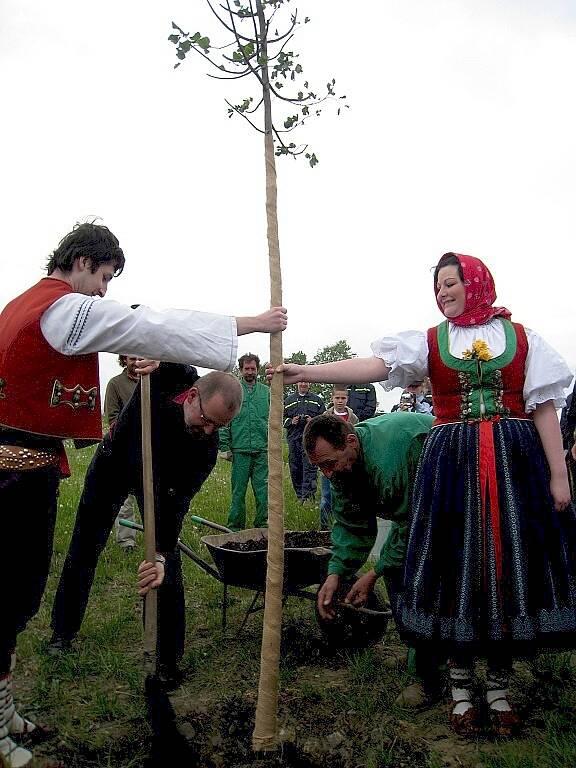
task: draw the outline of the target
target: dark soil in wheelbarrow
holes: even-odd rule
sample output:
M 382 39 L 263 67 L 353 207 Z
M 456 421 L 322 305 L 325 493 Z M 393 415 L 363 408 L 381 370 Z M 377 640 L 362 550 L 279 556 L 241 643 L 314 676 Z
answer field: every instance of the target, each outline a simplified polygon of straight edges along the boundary
M 286 533 L 284 539 L 284 545 L 286 549 L 306 549 L 320 547 L 330 547 L 330 533 L 321 531 L 296 531 Z M 229 550 L 246 552 L 250 552 L 266 550 L 268 545 L 268 540 L 264 537 L 253 539 L 244 542 L 232 541 L 222 544 L 221 547 Z

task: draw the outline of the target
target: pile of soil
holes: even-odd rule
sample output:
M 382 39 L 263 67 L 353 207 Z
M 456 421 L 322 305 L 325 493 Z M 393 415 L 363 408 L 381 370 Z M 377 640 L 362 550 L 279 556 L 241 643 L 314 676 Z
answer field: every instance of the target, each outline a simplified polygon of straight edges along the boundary
M 284 542 L 285 549 L 302 549 L 320 547 L 331 547 L 330 532 L 320 531 L 296 531 L 285 533 Z M 251 539 L 245 542 L 233 541 L 225 542 L 219 546 L 222 548 L 234 551 L 251 552 L 267 550 L 268 544 L 267 538 L 263 537 L 256 539 Z

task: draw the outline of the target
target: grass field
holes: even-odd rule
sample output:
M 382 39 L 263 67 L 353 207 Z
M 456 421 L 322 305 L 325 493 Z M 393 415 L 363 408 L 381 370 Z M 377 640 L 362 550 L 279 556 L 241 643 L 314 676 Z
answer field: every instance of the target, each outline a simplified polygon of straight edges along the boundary
M 576 765 L 576 654 L 544 654 L 531 664 L 517 663 L 513 686 L 514 697 L 527 722 L 521 738 L 496 742 L 484 739 L 468 743 L 452 735 L 446 726 L 446 705 L 415 714 L 393 707 L 394 698 L 409 679 L 405 670 L 405 653 L 392 627 L 381 644 L 357 653 L 332 653 L 318 631 L 311 602 L 290 598 L 286 605 L 283 627 L 280 704 L 284 765 L 383 768 L 461 766 L 468 768 L 568 768 Z M 51 604 L 73 528 L 75 509 L 91 453 L 70 451 L 74 475 L 62 483 L 54 555 L 48 588 L 39 613 L 19 640 L 16 688 L 20 709 L 58 727 L 58 738 L 39 748 L 35 754 L 62 758 L 68 768 L 104 767 L 125 768 L 141 766 L 149 748 L 150 732 L 145 717 L 141 644 L 140 602 L 136 594 L 135 573 L 142 556 L 142 541 L 133 554 L 125 554 L 111 539 L 101 559 L 86 618 L 72 652 L 55 659 L 46 654 Z M 262 613 L 253 614 L 239 637 L 237 631 L 253 593 L 230 588 L 228 630 L 221 629 L 222 585 L 184 557 L 187 607 L 187 648 L 184 661 L 186 680 L 171 698 L 183 729 L 199 750 L 198 765 L 217 768 L 271 764 L 253 759 L 250 743 L 258 680 Z M 229 463 L 220 462 L 191 507 L 194 513 L 224 524 L 229 500 Z M 285 473 L 286 529 L 303 530 L 317 527 L 318 509 L 299 506 Z M 187 521 L 181 538 L 209 561 L 200 539 L 207 531 Z M 249 516 L 254 514 L 249 492 Z

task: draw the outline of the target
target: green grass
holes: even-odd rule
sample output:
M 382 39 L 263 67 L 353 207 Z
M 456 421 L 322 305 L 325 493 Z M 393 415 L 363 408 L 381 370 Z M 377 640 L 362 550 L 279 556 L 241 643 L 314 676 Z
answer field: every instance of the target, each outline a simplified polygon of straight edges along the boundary
M 335 654 L 327 648 L 317 628 L 312 602 L 290 598 L 284 610 L 279 715 L 282 728 L 292 735 L 283 752 L 285 765 L 384 768 L 440 768 L 447 766 L 502 768 L 565 768 L 576 766 L 576 740 L 573 714 L 576 709 L 576 671 L 572 654 L 549 654 L 532 665 L 519 665 L 514 683 L 515 697 L 526 715 L 527 727 L 522 739 L 467 744 L 451 736 L 445 726 L 446 712 L 442 706 L 416 715 L 395 709 L 393 701 L 408 678 L 401 658 L 397 666 L 386 661 L 390 650 L 398 651 L 398 638 L 391 629 L 383 645 L 356 653 Z M 141 608 L 136 592 L 136 568 L 144 553 L 140 535 L 136 552 L 128 555 L 117 547 L 112 536 L 100 563 L 84 623 L 72 652 L 55 660 L 46 654 L 52 600 L 73 529 L 75 511 L 91 451 L 69 451 L 74 475 L 62 483 L 53 562 L 48 587 L 39 613 L 19 639 L 16 687 L 21 709 L 59 728 L 59 738 L 37 752 L 65 758 L 67 768 L 130 768 L 142 765 L 149 746 L 150 731 L 146 721 L 143 691 Z M 239 637 L 237 631 L 253 593 L 247 590 L 229 588 L 228 629 L 221 630 L 222 585 L 183 556 L 187 606 L 187 642 L 184 660 L 186 680 L 173 699 L 180 722 L 189 727 L 201 754 L 199 766 L 263 765 L 252 757 L 250 741 L 258 685 L 262 612 L 253 614 Z M 227 522 L 230 465 L 221 460 L 192 505 L 192 512 L 220 523 Z M 318 528 L 319 509 L 299 506 L 286 472 L 285 483 L 286 529 L 302 530 Z M 199 540 L 207 530 L 186 520 L 181 538 L 210 562 L 210 557 Z M 254 519 L 254 502 L 248 492 L 248 520 Z M 326 745 L 340 734 L 344 740 L 334 748 Z

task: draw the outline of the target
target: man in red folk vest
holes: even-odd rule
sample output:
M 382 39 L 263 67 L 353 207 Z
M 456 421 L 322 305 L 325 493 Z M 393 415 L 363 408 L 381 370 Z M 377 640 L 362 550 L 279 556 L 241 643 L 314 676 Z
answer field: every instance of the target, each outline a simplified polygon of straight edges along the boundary
M 237 337 L 252 332 L 274 332 L 284 330 L 287 322 L 285 308 L 274 308 L 254 317 L 235 317 L 183 310 L 155 311 L 142 305 L 135 309 L 112 301 L 102 301 L 111 280 L 122 272 L 125 260 L 117 238 L 105 226 L 83 222 L 65 236 L 47 262 L 47 277 L 10 302 L 0 315 L 0 535 L 5 579 L 0 580 L 1 631 L 0 636 L 0 760 L 15 768 L 27 765 L 33 757 L 29 747 L 46 735 L 46 730 L 19 715 L 12 699 L 12 673 L 17 636 L 37 612 L 45 587 L 51 561 L 59 479 L 70 474 L 62 440 L 73 439 L 83 445 L 102 439 L 98 359 L 99 351 L 153 358 L 162 361 L 187 363 L 218 370 L 231 370 L 237 357 Z

